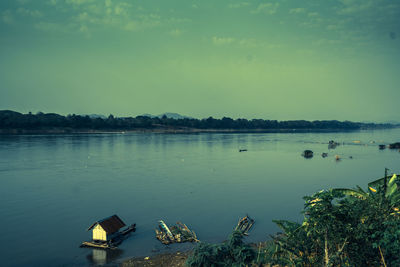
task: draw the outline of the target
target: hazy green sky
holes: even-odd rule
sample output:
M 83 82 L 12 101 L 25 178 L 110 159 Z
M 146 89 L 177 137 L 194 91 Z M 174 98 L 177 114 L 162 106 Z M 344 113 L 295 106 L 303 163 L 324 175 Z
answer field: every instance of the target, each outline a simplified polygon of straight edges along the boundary
M 46 112 L 88 114 L 113 114 L 119 116 L 134 116 L 145 113 L 159 114 L 165 112 L 175 112 L 199 118 L 213 116 L 218 118 L 222 116 L 273 119 L 328 119 L 373 121 L 400 120 L 400 0 L 250 0 L 244 1 L 202 0 L 0 0 L 0 109 L 10 109 L 22 112 Z

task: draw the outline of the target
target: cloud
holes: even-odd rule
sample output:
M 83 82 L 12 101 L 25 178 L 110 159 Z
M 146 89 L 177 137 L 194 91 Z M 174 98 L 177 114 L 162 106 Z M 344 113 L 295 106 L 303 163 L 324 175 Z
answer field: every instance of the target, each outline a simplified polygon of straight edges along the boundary
M 250 5 L 250 3 L 248 2 L 240 2 L 238 3 L 233 3 L 228 5 L 229 8 L 235 9 L 245 7 Z
M 332 31 L 340 29 L 340 26 L 335 24 L 331 24 L 327 26 L 326 27 L 327 30 L 332 30 Z
M 17 9 L 17 13 L 20 15 L 26 16 L 30 16 L 35 18 L 39 18 L 43 16 L 42 12 L 41 12 L 38 10 L 32 10 L 21 7 Z
M 53 6 L 57 5 L 59 2 L 59 0 L 49 0 L 48 3 L 49 4 Z
M 279 6 L 279 3 L 277 2 L 275 3 L 267 3 L 259 4 L 257 8 L 250 13 L 252 13 L 256 14 L 260 13 L 269 14 L 271 15 L 276 13 Z
M 235 40 L 234 38 L 228 37 L 218 37 L 214 36 L 213 38 L 212 36 L 212 40 L 213 44 L 219 46 L 224 45 L 228 45 L 234 42 Z
M 48 30 L 53 30 L 57 28 L 55 25 L 65 24 L 65 31 L 82 33 L 86 35 L 95 30 L 110 28 L 126 31 L 139 31 L 153 28 L 166 26 L 170 29 L 177 26 L 179 24 L 188 22 L 190 20 L 183 18 L 167 17 L 163 17 L 159 14 L 160 10 L 156 9 L 152 12 L 147 12 L 143 7 L 133 5 L 133 1 L 129 0 L 48 0 L 48 4 L 55 9 L 52 11 L 62 13 L 63 23 L 56 19 L 50 20 L 36 26 L 37 29 Z M 175 31 L 175 35 L 181 34 Z
M 26 4 L 32 1 L 30 0 L 17 0 L 18 3 L 22 5 Z
M 342 15 L 345 14 L 351 14 L 365 11 L 374 7 L 374 2 L 371 0 L 361 0 L 363 1 L 355 0 L 340 0 L 341 4 L 342 2 L 343 7 L 339 8 L 337 13 Z
M 312 44 L 316 46 L 333 45 L 337 45 L 342 43 L 342 41 L 341 40 L 329 39 L 321 38 L 323 39 L 319 39 L 312 42 Z
M 175 29 L 168 32 L 169 35 L 177 37 L 177 36 L 181 36 L 183 33 L 182 31 L 178 29 Z
M 319 15 L 319 13 L 317 12 L 311 12 L 307 14 L 308 17 L 313 18 L 320 16 Z
M 6 24 L 13 24 L 14 22 L 14 17 L 11 11 L 12 10 L 6 10 L 2 12 L 1 17 L 2 21 Z
M 65 0 L 65 3 L 73 5 L 82 5 L 95 2 L 95 0 Z M 111 2 L 111 0 L 106 0 L 105 2 L 107 6 L 107 2 Z
M 68 31 L 67 29 L 71 26 L 69 25 L 61 24 L 50 22 L 39 22 L 34 24 L 34 29 L 35 27 L 38 31 L 39 30 L 47 32 L 66 32 Z
M 298 14 L 303 13 L 307 10 L 304 8 L 294 8 L 289 10 L 289 14 Z

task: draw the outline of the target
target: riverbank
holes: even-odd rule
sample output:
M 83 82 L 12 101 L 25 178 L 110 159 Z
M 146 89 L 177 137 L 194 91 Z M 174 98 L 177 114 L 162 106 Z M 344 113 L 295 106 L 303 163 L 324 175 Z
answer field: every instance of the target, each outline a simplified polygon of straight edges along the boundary
M 190 253 L 189 251 L 183 252 L 178 251 L 178 252 L 164 254 L 160 254 L 148 257 L 138 257 L 134 258 L 124 261 L 121 265 L 121 267 L 146 267 L 153 266 L 168 267 L 172 266 L 181 267 L 186 266 L 185 263 Z

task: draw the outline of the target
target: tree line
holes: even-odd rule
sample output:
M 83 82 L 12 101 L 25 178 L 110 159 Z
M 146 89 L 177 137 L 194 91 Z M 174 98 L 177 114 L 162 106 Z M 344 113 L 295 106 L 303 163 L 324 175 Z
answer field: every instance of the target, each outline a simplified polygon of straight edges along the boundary
M 256 130 L 275 130 L 286 129 L 311 130 L 316 129 L 325 130 L 354 130 L 368 128 L 389 128 L 395 126 L 391 124 L 384 124 L 366 123 L 345 121 L 329 120 L 316 121 L 296 120 L 282 121 L 274 120 L 254 119 L 250 120 L 241 118 L 237 119 L 226 117 L 219 119 L 211 117 L 203 119 L 188 118 L 176 119 L 165 116 L 161 117 L 138 116 L 134 117 L 116 117 L 112 115 L 103 118 L 99 117 L 91 117 L 87 115 L 80 115 L 72 114 L 65 116 L 53 113 L 44 113 L 40 112 L 33 114 L 30 112 L 26 114 L 8 110 L 0 111 L 0 129 L 18 129 L 37 130 L 53 128 L 81 129 L 104 130 L 129 130 L 142 129 L 173 128 L 208 129 Z

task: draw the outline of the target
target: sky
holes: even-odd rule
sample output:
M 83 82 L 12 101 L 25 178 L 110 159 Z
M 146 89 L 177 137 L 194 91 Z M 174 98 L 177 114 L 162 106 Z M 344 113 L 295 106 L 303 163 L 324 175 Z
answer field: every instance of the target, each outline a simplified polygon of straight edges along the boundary
M 52 112 L 62 114 L 112 114 L 116 116 L 135 116 L 146 113 L 155 114 L 174 112 L 197 118 L 215 117 L 252 118 L 287 120 L 303 119 L 307 120 L 400 121 L 399 103 L 400 95 L 400 0 L 171 0 L 0 0 L 0 110 L 9 109 L 21 112 Z

